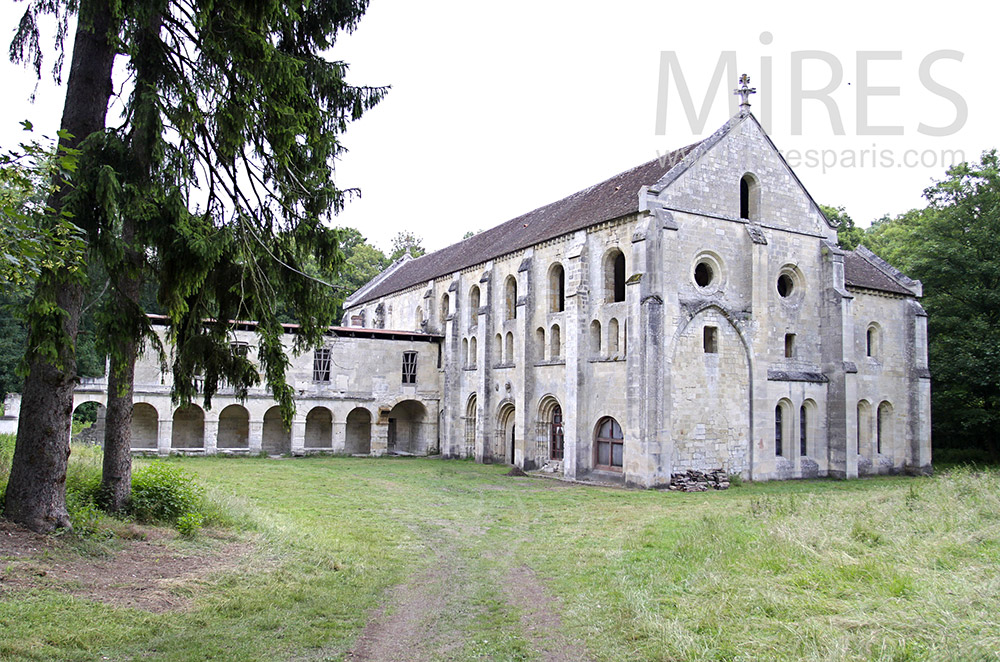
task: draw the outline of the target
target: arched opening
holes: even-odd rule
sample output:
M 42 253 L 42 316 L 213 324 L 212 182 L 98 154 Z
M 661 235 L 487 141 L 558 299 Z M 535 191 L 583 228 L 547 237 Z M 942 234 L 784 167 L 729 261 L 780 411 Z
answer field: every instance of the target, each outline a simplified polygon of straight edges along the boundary
M 175 449 L 204 449 L 204 412 L 198 405 L 190 404 L 174 410 L 171 440 L 171 447 Z
M 241 405 L 234 404 L 226 407 L 220 412 L 217 442 L 217 447 L 221 449 L 247 449 L 249 445 L 249 412 Z
M 450 298 L 448 293 L 444 293 L 441 298 L 439 314 L 439 328 L 443 331 L 450 313 Z
M 504 360 L 503 353 L 503 338 L 501 334 L 497 334 L 495 337 L 494 348 L 494 364 L 503 364 Z
M 505 282 L 505 311 L 504 320 L 511 320 L 516 318 L 516 310 L 518 294 L 517 289 L 517 282 L 515 276 L 508 276 Z
M 535 333 L 537 360 L 541 361 L 545 361 L 546 347 L 545 330 L 541 327 L 537 328 Z
M 595 319 L 592 322 L 590 326 L 590 351 L 593 356 L 600 356 L 602 348 L 601 329 L 601 325 L 600 321 Z
M 507 332 L 505 339 L 505 352 L 504 357 L 507 364 L 513 365 L 515 361 L 514 356 L 514 337 L 512 332 Z
M 513 464 L 515 459 L 515 406 L 508 402 L 501 405 L 498 411 L 495 438 L 494 457 L 508 464 Z
M 304 444 L 306 448 L 332 449 L 333 437 L 333 420 L 331 411 L 325 407 L 315 407 L 307 414 L 305 426 Z
M 549 284 L 550 304 L 549 308 L 550 312 L 563 312 L 565 309 L 565 274 L 564 269 L 561 264 L 557 263 L 551 267 L 549 274 Z
M 80 403 L 75 407 L 72 417 L 72 440 L 78 443 L 103 444 L 105 432 L 105 425 L 106 407 L 97 401 L 86 401 Z
M 349 412 L 346 418 L 345 445 L 345 453 L 352 454 L 362 454 L 367 455 L 371 453 L 371 429 L 372 417 L 370 412 L 365 408 L 357 407 Z
M 866 357 L 879 358 L 881 351 L 881 336 L 878 324 L 873 323 L 868 326 L 866 333 Z
M 760 197 L 759 185 L 755 177 L 751 173 L 747 173 L 740 179 L 740 218 L 748 220 L 759 220 L 759 195 Z
M 470 457 L 474 456 L 476 438 L 478 414 L 477 411 L 477 395 L 474 393 L 469 396 L 467 403 L 464 419 L 465 427 L 465 457 Z
M 623 456 L 624 442 L 622 428 L 616 419 L 609 417 L 604 417 L 598 422 L 595 434 L 595 443 L 594 462 L 595 468 L 604 470 L 621 471 L 623 466 Z
M 480 298 L 480 289 L 476 284 L 470 289 L 469 296 L 469 310 L 470 324 L 474 324 L 477 323 L 479 311 L 481 305 Z
M 289 453 L 291 449 L 291 431 L 285 428 L 282 419 L 279 406 L 273 406 L 266 411 L 263 420 L 262 443 L 262 451 L 270 455 L 277 455 Z
M 782 401 L 775 407 L 774 422 L 774 451 L 775 457 L 780 457 L 784 456 L 787 449 L 786 446 L 790 436 L 789 431 L 792 422 L 788 413 L 789 407 L 787 402 Z
M 564 432 L 562 408 L 554 396 L 546 396 L 540 401 L 539 408 L 536 439 L 536 453 L 539 461 L 560 461 L 564 459 Z
M 857 446 L 856 453 L 867 456 L 871 454 L 872 416 L 872 409 L 870 404 L 865 400 L 861 400 L 857 406 Z
M 131 447 L 135 449 L 156 449 L 158 445 L 158 413 L 152 405 L 140 402 L 133 405 L 131 429 Z
M 465 367 L 471 367 L 469 348 L 470 343 L 468 338 L 464 338 L 462 342 L 462 354 Z
M 814 407 L 811 401 L 805 401 L 800 408 L 799 417 L 799 456 L 804 457 L 809 455 L 809 447 L 812 442 L 812 433 L 810 427 L 815 417 L 811 411 Z
M 892 407 L 889 402 L 884 401 L 879 404 L 876 415 L 876 453 L 888 455 L 892 453 Z
M 550 360 L 557 360 L 561 358 L 561 334 L 559 325 L 552 325 L 550 333 Z
M 390 411 L 388 417 L 388 451 L 400 454 L 422 454 L 426 452 L 428 441 L 425 437 L 425 426 L 426 408 L 420 402 L 413 400 L 405 400 L 395 405 Z
M 417 306 L 414 315 L 414 329 L 417 331 L 422 331 L 425 326 L 423 316 L 423 310 L 421 306 Z
M 606 293 L 605 299 L 609 302 L 625 302 L 626 260 L 622 251 L 616 248 L 608 252 L 604 260 L 605 287 Z
M 608 354 L 613 355 L 618 354 L 620 345 L 619 332 L 619 324 L 617 319 L 613 318 L 608 322 Z
M 474 369 L 477 365 L 477 358 L 478 354 L 477 347 L 477 340 L 475 336 L 474 336 L 469 339 L 469 344 L 468 365 Z

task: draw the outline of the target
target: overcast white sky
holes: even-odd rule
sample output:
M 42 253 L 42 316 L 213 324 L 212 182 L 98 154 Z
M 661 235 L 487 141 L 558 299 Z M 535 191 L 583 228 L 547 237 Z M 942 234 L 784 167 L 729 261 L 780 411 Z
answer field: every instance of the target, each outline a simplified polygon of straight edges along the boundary
M 688 120 L 672 70 L 665 105 L 658 106 L 663 52 L 675 54 L 696 111 L 701 109 L 723 52 L 733 52 L 738 73 L 748 73 L 759 92 L 750 99 L 758 119 L 771 114 L 770 134 L 818 203 L 843 205 L 859 224 L 922 205 L 921 192 L 951 164 L 951 149 L 974 161 L 984 149 L 1000 146 L 996 131 L 987 130 L 1000 100 L 995 2 L 976 0 L 930 12 L 893 3 L 843 2 L 832 4 L 716 2 L 680 3 L 620 0 L 616 3 L 560 0 L 509 0 L 505 2 L 373 0 L 356 33 L 340 40 L 332 56 L 350 63 L 353 84 L 392 85 L 390 95 L 343 136 L 350 152 L 336 167 L 340 186 L 361 188 L 362 198 L 351 203 L 336 224 L 354 226 L 383 250 L 398 231 L 413 231 L 431 251 L 458 240 L 466 231 L 485 229 L 710 134 L 730 117 L 729 99 L 737 81 L 728 75 L 715 92 L 701 131 Z M 27 101 L 35 83 L 30 73 L 6 61 L 0 65 L 5 99 L 0 106 L 0 146 L 9 146 L 20 138 L 17 122 L 28 117 L 51 136 L 58 127 L 63 91 L 43 80 L 34 106 Z M 795 89 L 821 89 L 831 82 L 832 68 L 844 73 L 826 105 L 815 98 L 793 103 Z M 5 50 L 24 4 L 7 2 L 0 11 L 0 32 Z M 953 126 L 966 105 L 967 119 L 943 136 L 923 135 L 918 126 Z M 868 127 L 901 126 L 902 136 L 860 126 L 858 100 L 866 100 Z M 859 94 L 859 62 L 867 73 L 868 94 Z M 843 134 L 837 136 L 831 122 L 831 108 L 842 118 Z M 792 74 L 795 58 L 803 60 L 800 85 Z M 657 113 L 666 118 L 665 134 L 657 135 Z M 929 64 L 922 81 L 919 69 L 926 58 Z

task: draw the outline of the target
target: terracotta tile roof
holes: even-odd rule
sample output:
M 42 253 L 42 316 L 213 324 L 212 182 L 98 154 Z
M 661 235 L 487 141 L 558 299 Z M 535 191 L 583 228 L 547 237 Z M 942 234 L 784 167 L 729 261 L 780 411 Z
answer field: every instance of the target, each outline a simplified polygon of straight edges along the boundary
M 590 226 L 637 212 L 640 187 L 653 185 L 700 143 L 695 143 L 615 176 L 581 191 L 515 218 L 463 241 L 405 263 L 383 280 L 354 300 L 349 300 L 350 307 L 362 304 L 427 281 Z
M 847 286 L 867 289 L 909 296 L 913 296 L 914 292 L 903 285 L 900 281 L 907 278 L 876 256 L 869 250 L 861 246 L 858 250 L 845 252 L 844 261 L 845 282 Z M 889 274 L 893 272 L 898 273 L 899 280 Z

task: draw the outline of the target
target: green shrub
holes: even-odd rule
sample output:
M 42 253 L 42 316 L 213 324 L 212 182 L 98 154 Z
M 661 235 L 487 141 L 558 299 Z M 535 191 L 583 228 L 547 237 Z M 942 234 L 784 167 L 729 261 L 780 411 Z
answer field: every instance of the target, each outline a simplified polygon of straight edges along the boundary
M 159 461 L 155 461 L 133 473 L 131 499 L 129 509 L 134 518 L 141 522 L 177 522 L 183 515 L 199 512 L 203 491 L 192 475 L 175 466 Z
M 179 517 L 176 524 L 178 531 L 183 535 L 187 537 L 194 537 L 198 532 L 203 524 L 203 518 L 198 512 L 189 512 Z

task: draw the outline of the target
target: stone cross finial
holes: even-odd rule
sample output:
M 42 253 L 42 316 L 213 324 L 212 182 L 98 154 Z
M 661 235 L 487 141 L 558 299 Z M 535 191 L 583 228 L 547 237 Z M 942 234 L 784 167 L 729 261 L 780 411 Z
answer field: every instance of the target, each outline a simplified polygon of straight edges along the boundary
M 749 101 L 749 95 L 757 92 L 756 88 L 749 87 L 750 79 L 748 75 L 744 73 L 741 76 L 739 80 L 740 87 L 734 90 L 734 95 L 739 95 L 741 98 L 740 109 L 742 115 L 749 113 L 750 104 Z

